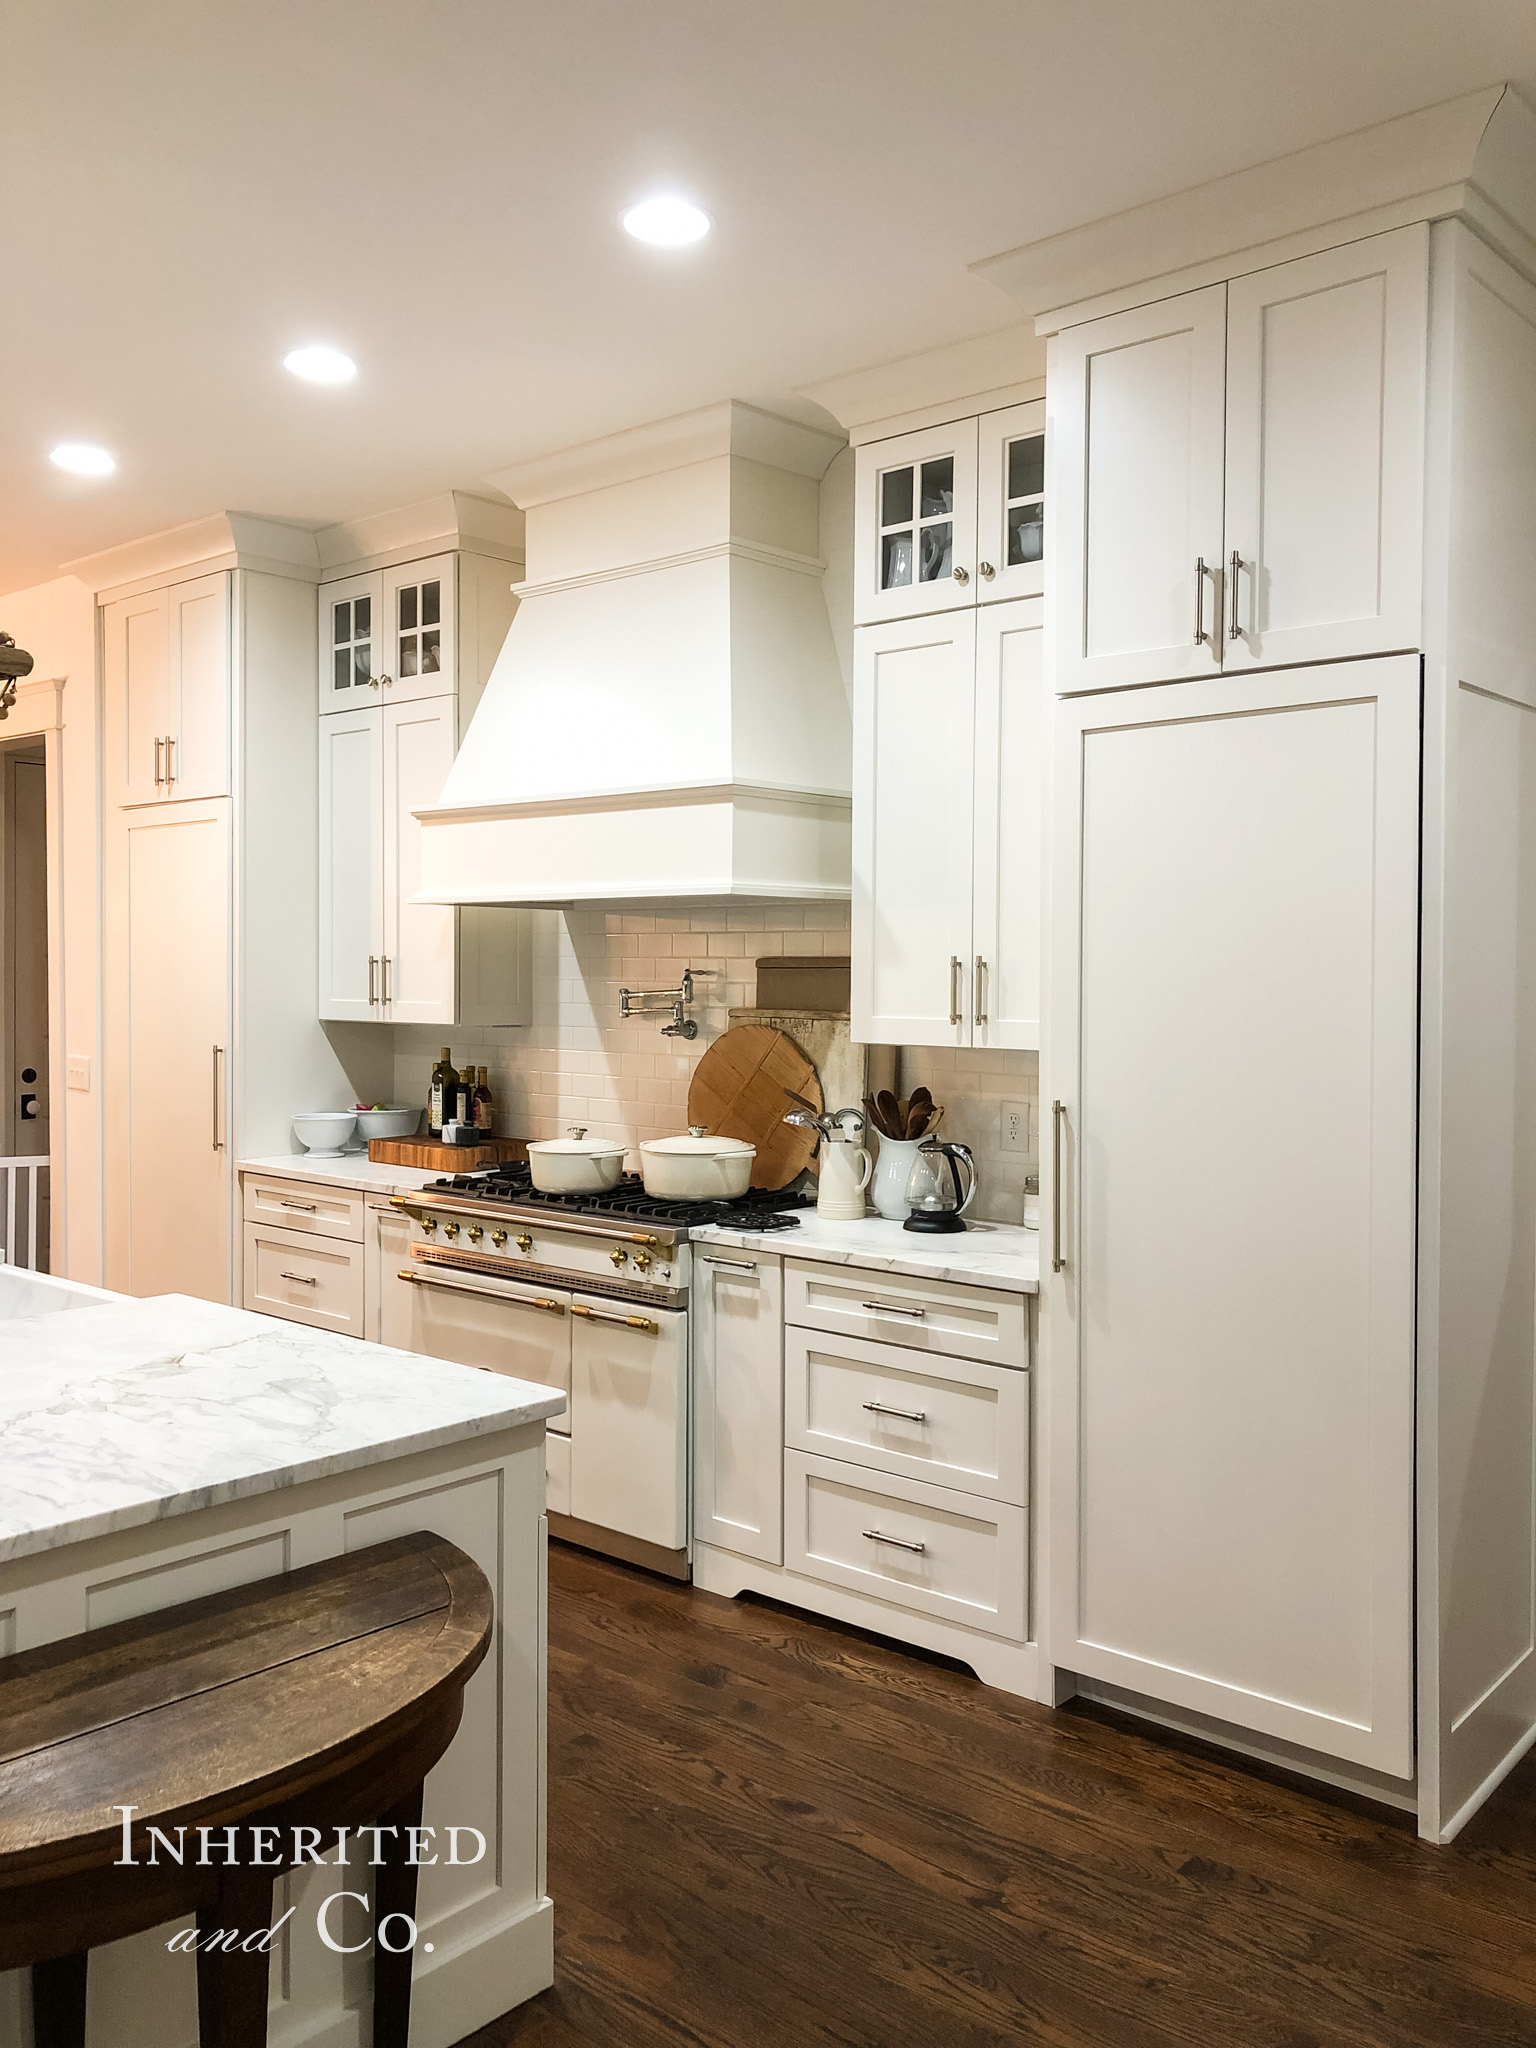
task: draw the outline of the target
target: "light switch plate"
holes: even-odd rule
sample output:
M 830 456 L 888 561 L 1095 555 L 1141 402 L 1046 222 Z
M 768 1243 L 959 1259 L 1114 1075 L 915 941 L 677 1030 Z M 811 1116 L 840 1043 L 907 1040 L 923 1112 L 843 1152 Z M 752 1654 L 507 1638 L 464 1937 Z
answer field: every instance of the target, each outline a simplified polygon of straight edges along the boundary
M 89 1092 L 91 1084 L 90 1075 L 90 1057 L 86 1055 L 68 1055 L 66 1061 L 66 1073 L 67 1087 L 72 1090 Z
M 1027 1154 L 1030 1150 L 1030 1105 L 1026 1102 L 1004 1102 L 1000 1109 L 1000 1152 L 1015 1153 Z

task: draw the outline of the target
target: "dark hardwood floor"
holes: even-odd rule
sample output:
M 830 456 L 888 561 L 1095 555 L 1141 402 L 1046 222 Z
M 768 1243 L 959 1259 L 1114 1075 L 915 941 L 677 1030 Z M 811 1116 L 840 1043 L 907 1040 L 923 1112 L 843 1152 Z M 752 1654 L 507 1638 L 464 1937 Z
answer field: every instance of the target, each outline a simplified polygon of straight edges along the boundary
M 973 2048 L 1005 2042 L 1068 2048 L 1531 2048 L 1536 2042 L 1536 1759 L 1519 1770 L 1452 1847 L 1421 1846 L 1409 1822 L 1227 1765 L 1215 1753 L 1082 1710 L 1052 1712 L 838 1627 L 752 1602 L 726 1602 L 557 1545 L 550 1546 L 549 1883 L 557 1907 L 555 1988 L 473 2037 L 477 2048 L 755 2048 L 824 2041 L 854 2048 Z

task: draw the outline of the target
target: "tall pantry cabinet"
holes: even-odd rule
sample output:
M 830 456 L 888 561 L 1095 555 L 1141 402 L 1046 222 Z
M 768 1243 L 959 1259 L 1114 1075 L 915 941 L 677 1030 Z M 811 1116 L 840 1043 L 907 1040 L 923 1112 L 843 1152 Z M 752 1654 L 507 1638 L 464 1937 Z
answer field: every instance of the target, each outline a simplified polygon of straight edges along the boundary
M 1048 1566 L 1044 1639 L 1058 1682 L 1217 1733 L 1410 1807 L 1431 1839 L 1451 1836 L 1536 1736 L 1536 935 L 1536 599 L 1525 567 L 1536 550 L 1536 285 L 1456 218 L 1437 218 L 1307 252 L 1138 306 L 1057 316 L 1049 368 L 1053 737 L 1049 988 L 1043 1065 Z M 1501 110 L 1500 159 L 1536 169 L 1536 118 L 1516 102 Z
M 235 1287 L 234 1158 L 289 1150 L 294 1109 L 351 1100 L 354 1082 L 317 1019 L 313 968 L 316 885 L 313 711 L 315 539 L 309 532 L 234 514 L 114 551 L 79 567 L 98 587 L 103 703 L 103 1021 L 104 1283 L 134 1295 L 177 1290 L 227 1302 Z

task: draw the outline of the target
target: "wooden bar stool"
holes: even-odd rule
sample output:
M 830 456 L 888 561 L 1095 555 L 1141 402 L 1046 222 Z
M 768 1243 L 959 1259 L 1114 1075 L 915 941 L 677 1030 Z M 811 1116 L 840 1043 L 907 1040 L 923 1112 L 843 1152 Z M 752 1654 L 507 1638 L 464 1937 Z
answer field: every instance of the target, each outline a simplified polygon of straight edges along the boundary
M 36 2048 L 84 2048 L 87 1950 L 196 1910 L 199 2036 L 203 2048 L 261 2048 L 267 2039 L 268 1955 L 202 1945 L 218 1929 L 252 1932 L 271 1925 L 273 1882 L 297 1861 L 292 1829 L 318 1828 L 321 1853 L 335 1854 L 335 1828 L 394 1827 L 369 1878 L 374 1940 L 373 2039 L 376 2048 L 407 2048 L 413 1951 L 378 1942 L 378 1927 L 394 1912 L 414 1917 L 417 1875 L 406 1830 L 420 1825 L 424 1776 L 445 1752 L 460 1723 L 465 1686 L 490 1644 L 492 1589 L 474 1561 L 446 1540 L 425 1532 L 0 1660 L 0 1969 L 31 1966 Z M 199 1828 L 222 1831 L 235 1826 L 239 1861 L 195 1864 Z M 146 1861 L 150 1825 L 178 1843 L 186 1829 L 186 1862 Z M 123 1866 L 123 1806 L 132 1806 L 132 1866 Z M 255 1865 L 253 1827 L 273 1828 Z M 337 1869 L 338 1889 L 358 1886 L 355 1869 Z

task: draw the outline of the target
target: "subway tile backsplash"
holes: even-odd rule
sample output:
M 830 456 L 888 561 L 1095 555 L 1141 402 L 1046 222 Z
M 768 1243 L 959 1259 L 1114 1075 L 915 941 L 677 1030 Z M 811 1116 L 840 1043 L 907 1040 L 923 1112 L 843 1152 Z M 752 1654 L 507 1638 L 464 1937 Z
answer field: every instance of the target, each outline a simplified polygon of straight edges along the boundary
M 555 1136 L 574 1123 L 625 1143 L 635 1167 L 638 1142 L 684 1129 L 689 1079 L 702 1053 L 727 1027 L 727 1011 L 756 1001 L 756 961 L 764 955 L 847 955 L 849 934 L 847 905 L 776 903 L 759 907 L 682 909 L 653 915 L 584 907 L 534 913 L 534 1016 L 528 1027 L 395 1027 L 394 1091 L 397 1102 L 425 1101 L 431 1068 L 446 1035 L 457 1065 L 487 1065 L 503 1134 L 535 1138 Z M 1035 1170 L 1035 1159 L 1000 1153 L 1002 1102 L 1029 1102 L 1032 1145 L 1036 1128 L 1037 1056 L 910 1049 L 902 1055 L 901 1090 L 925 1080 L 947 1111 L 943 1132 L 972 1146 L 982 1173 L 977 1215 L 1014 1222 L 1021 1220 L 1024 1174 Z M 663 1015 L 619 1020 L 619 988 L 675 988 L 685 966 L 694 972 L 699 1037 L 691 1042 L 662 1037 Z

